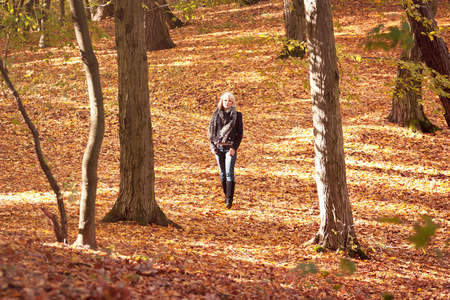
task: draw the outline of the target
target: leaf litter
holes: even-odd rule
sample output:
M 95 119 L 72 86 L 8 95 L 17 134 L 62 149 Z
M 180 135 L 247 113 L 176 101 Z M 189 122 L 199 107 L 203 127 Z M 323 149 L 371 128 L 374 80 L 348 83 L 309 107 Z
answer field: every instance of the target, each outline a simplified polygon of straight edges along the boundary
M 341 57 L 341 96 L 348 185 L 358 238 L 370 257 L 368 261 L 348 260 L 344 253 L 318 252 L 306 243 L 318 230 L 320 220 L 315 179 L 311 107 L 307 89 L 308 67 L 305 61 L 281 61 L 275 59 L 278 49 L 275 38 L 284 34 L 282 4 L 271 1 L 248 7 L 240 7 L 234 4 L 197 10 L 187 27 L 170 31 L 176 45 L 175 49 L 148 53 L 150 93 L 154 139 L 157 202 L 169 218 L 182 225 L 184 231 L 153 226 L 143 227 L 128 221 L 114 224 L 97 223 L 97 240 L 100 250 L 96 251 L 55 243 L 51 227 L 38 208 L 44 205 L 56 213 L 56 203 L 36 160 L 30 136 L 23 124 L 13 101 L 5 94 L 0 101 L 0 127 L 1 133 L 0 214 L 2 239 L 0 243 L 0 297 L 30 299 L 323 299 L 377 299 L 391 295 L 398 299 L 445 299 L 450 296 L 449 269 L 449 160 L 448 129 L 441 114 L 433 114 L 439 103 L 436 96 L 424 88 L 424 106 L 428 117 L 443 130 L 433 135 L 415 134 L 385 121 L 391 105 L 388 83 L 395 77 L 396 69 L 392 62 L 363 59 L 360 63 Z M 76 239 L 81 159 L 87 139 L 89 115 L 85 78 L 77 50 L 65 49 L 71 54 L 68 62 L 59 57 L 57 48 L 50 64 L 42 60 L 43 52 L 23 53 L 12 63 L 11 76 L 39 130 L 45 153 L 59 182 L 75 188 L 75 201 L 66 203 L 69 222 L 70 242 Z M 112 38 L 96 41 L 96 53 L 101 69 L 107 125 L 100 161 L 96 219 L 100 220 L 113 205 L 118 194 L 119 166 L 117 83 L 112 21 L 107 19 L 100 24 Z M 225 89 L 235 93 L 244 121 L 244 140 L 238 153 L 236 202 L 231 210 L 225 210 L 215 162 L 208 149 L 206 128 L 218 97 Z M 347 53 L 362 53 L 357 45 L 368 31 L 382 22 L 399 23 L 401 12 L 398 6 L 379 7 L 359 0 L 352 4 L 333 2 L 337 45 Z M 439 226 L 426 248 L 415 248 L 408 239 L 424 228 L 430 219 Z M 438 25 L 448 29 L 448 11 L 442 8 L 438 14 Z M 374 51 L 364 56 L 399 57 L 399 48 L 388 53 Z M 65 191 L 66 200 L 72 192 L 72 188 Z

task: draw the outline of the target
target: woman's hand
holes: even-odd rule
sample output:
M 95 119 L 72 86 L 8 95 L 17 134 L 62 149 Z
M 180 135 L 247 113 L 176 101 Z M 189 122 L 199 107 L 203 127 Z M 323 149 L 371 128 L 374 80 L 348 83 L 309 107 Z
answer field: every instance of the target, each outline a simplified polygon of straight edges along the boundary
M 229 151 L 229 155 L 232 156 L 234 156 L 235 152 L 235 151 L 232 147 Z

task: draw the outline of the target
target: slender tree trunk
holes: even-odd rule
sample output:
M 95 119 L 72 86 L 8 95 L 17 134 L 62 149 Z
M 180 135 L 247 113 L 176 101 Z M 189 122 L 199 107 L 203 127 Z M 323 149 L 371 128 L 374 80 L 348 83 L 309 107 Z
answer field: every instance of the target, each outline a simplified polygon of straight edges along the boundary
M 65 0 L 59 0 L 60 16 L 60 20 L 61 26 L 64 22 L 65 16 Z
M 331 5 L 329 0 L 305 0 L 307 28 L 309 61 L 310 65 L 310 78 L 314 131 L 316 181 L 319 199 L 321 224 L 317 234 L 310 242 L 315 243 L 332 250 L 341 249 L 348 249 L 351 255 L 354 255 L 355 246 L 359 246 L 356 237 L 347 188 L 343 138 L 339 98 L 339 76 L 331 11 Z M 358 253 L 362 256 L 362 251 Z
M 430 133 L 438 130 L 438 127 L 433 125 L 429 119 L 425 115 L 422 104 L 422 84 L 420 80 L 416 79 L 418 77 L 412 74 L 405 63 L 414 63 L 418 66 L 422 59 L 419 47 L 415 41 L 414 42 L 411 48 L 402 51 L 400 59 L 403 62 L 398 64 L 397 73 L 396 84 L 393 97 L 391 110 L 387 118 L 390 122 L 398 124 L 415 132 L 416 131 L 426 133 Z M 435 15 L 437 11 L 437 0 L 432 0 L 432 14 Z M 422 69 L 415 71 L 420 74 L 422 73 Z
M 68 231 L 67 218 L 64 205 L 63 197 L 60 188 L 47 163 L 40 144 L 39 133 L 37 129 L 29 117 L 21 99 L 17 91 L 14 87 L 10 79 L 1 59 L 0 60 L 0 70 L 3 77 L 16 102 L 25 121 L 33 136 L 36 154 L 41 167 L 50 185 L 56 196 L 58 208 L 60 213 L 61 225 L 58 223 L 57 218 L 44 207 L 41 208 L 45 215 L 49 217 L 52 222 L 56 238 L 58 242 L 66 243 L 67 241 Z
M 28 16 L 32 17 L 35 9 L 35 6 L 40 3 L 39 2 L 38 0 L 27 0 L 24 4 L 25 11 Z
M 110 212 L 103 218 L 103 222 L 134 221 L 142 225 L 153 224 L 166 226 L 174 223 L 167 219 L 155 200 L 154 180 L 155 181 L 152 129 L 150 114 L 147 55 L 146 51 L 143 11 L 141 1 L 131 0 L 124 0 L 115 2 L 115 13 L 116 39 L 119 89 L 118 94 L 119 108 L 120 170 L 120 183 L 118 199 Z
M 92 9 L 91 5 L 90 0 L 85 0 L 85 12 L 87 20 L 91 20 L 92 18 Z M 60 0 L 62 1 L 64 0 Z
M 165 23 L 163 15 L 163 8 L 159 7 L 157 3 L 152 0 L 144 0 L 145 5 L 148 7 L 144 9 L 144 19 L 145 33 L 146 47 L 147 51 L 151 51 L 169 49 L 176 47 L 170 36 L 169 31 Z
M 286 37 L 289 39 L 302 41 L 306 41 L 306 29 L 305 6 L 303 0 L 284 0 L 284 14 Z
M 48 10 L 50 9 L 51 1 L 52 0 L 44 0 L 43 5 L 43 9 L 41 10 L 42 16 L 43 17 L 38 19 L 40 31 L 41 31 L 41 36 L 39 42 L 39 47 L 41 48 L 45 48 L 49 46 L 48 43 L 48 38 L 45 32 L 46 24 L 48 20 Z
M 92 249 L 97 249 L 95 230 L 95 203 L 98 179 L 97 174 L 98 161 L 104 133 L 104 116 L 103 97 L 101 87 L 99 68 L 98 62 L 92 48 L 84 5 L 82 0 L 70 0 L 70 4 L 77 40 L 84 65 L 86 74 L 90 104 L 90 131 L 88 143 L 84 154 L 82 166 L 82 190 L 80 204 L 80 215 L 78 236 L 76 243 L 79 245 L 89 245 Z
M 414 0 L 410 2 L 415 5 L 405 5 L 407 9 L 407 14 L 410 25 L 416 41 L 420 49 L 423 60 L 428 67 L 433 69 L 437 72 L 442 75 L 450 76 L 450 54 L 444 40 L 441 36 L 432 35 L 431 32 L 436 31 L 437 25 L 434 19 L 429 1 L 424 3 L 420 0 Z M 450 95 L 450 88 L 444 87 L 439 83 L 437 83 L 437 87 L 442 89 L 447 95 L 439 95 L 439 98 L 445 110 L 444 117 L 448 126 L 450 127 Z M 432 38 L 429 37 L 430 34 Z

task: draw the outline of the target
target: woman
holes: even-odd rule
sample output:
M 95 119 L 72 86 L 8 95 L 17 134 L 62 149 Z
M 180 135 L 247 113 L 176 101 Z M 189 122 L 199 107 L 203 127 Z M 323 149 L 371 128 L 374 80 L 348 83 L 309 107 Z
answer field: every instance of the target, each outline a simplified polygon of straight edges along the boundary
M 212 115 L 208 130 L 208 135 L 210 142 L 210 147 L 213 154 L 215 154 L 217 162 L 218 163 L 223 190 L 225 194 L 225 203 L 227 208 L 230 209 L 233 201 L 235 185 L 234 168 L 237 156 L 237 151 L 242 139 L 243 133 L 242 113 L 236 111 L 236 103 L 235 98 L 232 93 L 226 91 L 220 98 L 217 108 Z

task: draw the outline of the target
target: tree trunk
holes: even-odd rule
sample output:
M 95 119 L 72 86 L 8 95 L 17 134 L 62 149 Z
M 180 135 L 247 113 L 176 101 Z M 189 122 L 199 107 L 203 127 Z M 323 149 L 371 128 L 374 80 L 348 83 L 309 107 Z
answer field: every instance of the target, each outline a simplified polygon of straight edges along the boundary
M 284 14 L 286 37 L 289 39 L 302 41 L 306 40 L 306 29 L 305 6 L 303 0 L 284 0 Z
M 48 44 L 48 40 L 47 36 L 45 32 L 46 23 L 48 20 L 48 10 L 50 9 L 51 1 L 52 0 L 44 0 L 43 5 L 43 9 L 39 12 L 42 14 L 42 18 L 38 18 L 38 20 L 39 28 L 41 32 L 41 36 L 39 42 L 39 47 L 41 48 L 45 48 L 49 46 Z
M 60 21 L 61 25 L 64 24 L 65 14 L 65 0 L 59 0 L 60 14 Z
M 45 215 L 49 217 L 52 222 L 56 238 L 58 242 L 67 243 L 68 231 L 67 218 L 62 194 L 60 188 L 47 163 L 40 144 L 39 132 L 30 118 L 17 91 L 14 87 L 5 68 L 2 60 L 0 58 L 0 71 L 6 83 L 14 98 L 25 121 L 33 136 L 36 154 L 41 167 L 51 187 L 55 194 L 57 201 L 58 209 L 60 213 L 61 225 L 58 224 L 56 217 L 45 208 L 41 208 Z
M 391 110 L 387 118 L 390 122 L 398 124 L 415 132 L 430 133 L 436 131 L 439 127 L 434 126 L 424 113 L 422 103 L 422 94 L 421 90 L 422 86 L 421 81 L 415 78 L 404 64 L 400 63 L 397 69 L 397 75 L 396 84 L 393 97 Z M 409 50 L 403 50 L 400 59 L 405 62 L 418 63 L 421 61 L 420 51 L 415 41 L 413 45 Z
M 403 63 L 399 63 L 397 70 L 396 86 L 395 86 L 391 110 L 387 118 L 390 122 L 398 124 L 415 132 L 431 133 L 439 129 L 438 127 L 433 125 L 424 113 L 422 103 L 422 84 L 420 80 L 416 79 L 418 77 L 412 74 L 405 63 L 413 63 L 418 66 L 422 59 L 419 47 L 415 41 L 410 49 L 402 51 L 400 59 Z M 437 11 L 437 0 L 432 0 L 432 14 L 435 15 Z M 420 74 L 422 73 L 422 69 L 415 71 Z
M 115 2 L 115 14 L 116 39 L 119 89 L 118 93 L 119 111 L 120 165 L 120 183 L 118 199 L 110 212 L 103 218 L 103 222 L 134 221 L 142 225 L 153 224 L 165 226 L 175 223 L 167 219 L 155 200 L 154 179 L 155 181 L 152 129 L 150 114 L 147 56 L 146 52 L 143 10 L 141 1 L 131 0 L 124 0 Z
M 90 133 L 88 142 L 84 154 L 82 166 L 82 190 L 80 204 L 80 211 L 79 230 L 76 243 L 79 245 L 89 245 L 92 249 L 97 249 L 95 230 L 95 203 L 98 179 L 97 174 L 98 161 L 105 128 L 103 100 L 98 62 L 92 48 L 84 5 L 82 0 L 70 0 L 70 4 L 73 22 L 80 51 L 86 74 L 90 104 Z
M 346 181 L 346 175 L 342 128 L 339 97 L 339 74 L 337 66 L 337 60 L 330 0 L 305 0 L 308 42 L 307 44 L 309 56 L 311 93 L 313 114 L 315 157 L 316 179 L 320 208 L 320 216 L 321 222 L 318 234 L 309 242 L 319 244 L 325 248 L 333 250 L 340 249 L 348 249 L 353 256 L 355 247 L 359 249 L 354 227 L 352 212 L 350 205 Z M 359 254 L 363 257 L 362 250 Z
M 164 19 L 168 26 L 172 29 L 176 28 L 180 28 L 184 26 L 184 24 L 180 19 L 175 16 L 168 5 L 166 0 L 162 0 L 161 2 L 164 7 L 163 8 L 163 15 Z
M 85 0 L 85 12 L 87 20 L 91 20 L 92 18 L 92 8 L 89 0 Z M 63 1 L 65 0 L 60 0 Z
M 169 31 L 164 21 L 163 14 L 163 8 L 159 7 L 157 3 L 152 0 L 144 0 L 145 5 L 147 6 L 144 10 L 144 21 L 145 31 L 146 47 L 147 51 L 151 51 L 169 49 L 176 47 L 174 43 L 170 37 Z
M 446 45 L 442 37 L 430 34 L 431 32 L 436 31 L 437 25 L 433 17 L 432 10 L 428 1 L 424 3 L 420 0 L 412 1 L 414 5 L 407 6 L 407 14 L 410 25 L 416 41 L 420 49 L 423 60 L 428 67 L 433 69 L 438 73 L 442 75 L 450 76 L 450 54 Z M 450 88 L 444 86 L 438 82 L 436 82 L 436 87 L 442 89 L 445 94 L 440 94 L 439 97 L 445 111 L 444 117 L 450 129 L 450 95 Z M 418 15 L 422 18 L 417 18 Z
M 98 6 L 96 7 L 94 15 L 92 19 L 94 21 L 99 21 L 106 18 L 106 17 L 110 17 L 113 16 L 114 12 L 114 1 L 105 0 L 101 0 L 99 1 L 98 2 Z M 92 10 L 91 8 L 91 12 L 92 14 Z

